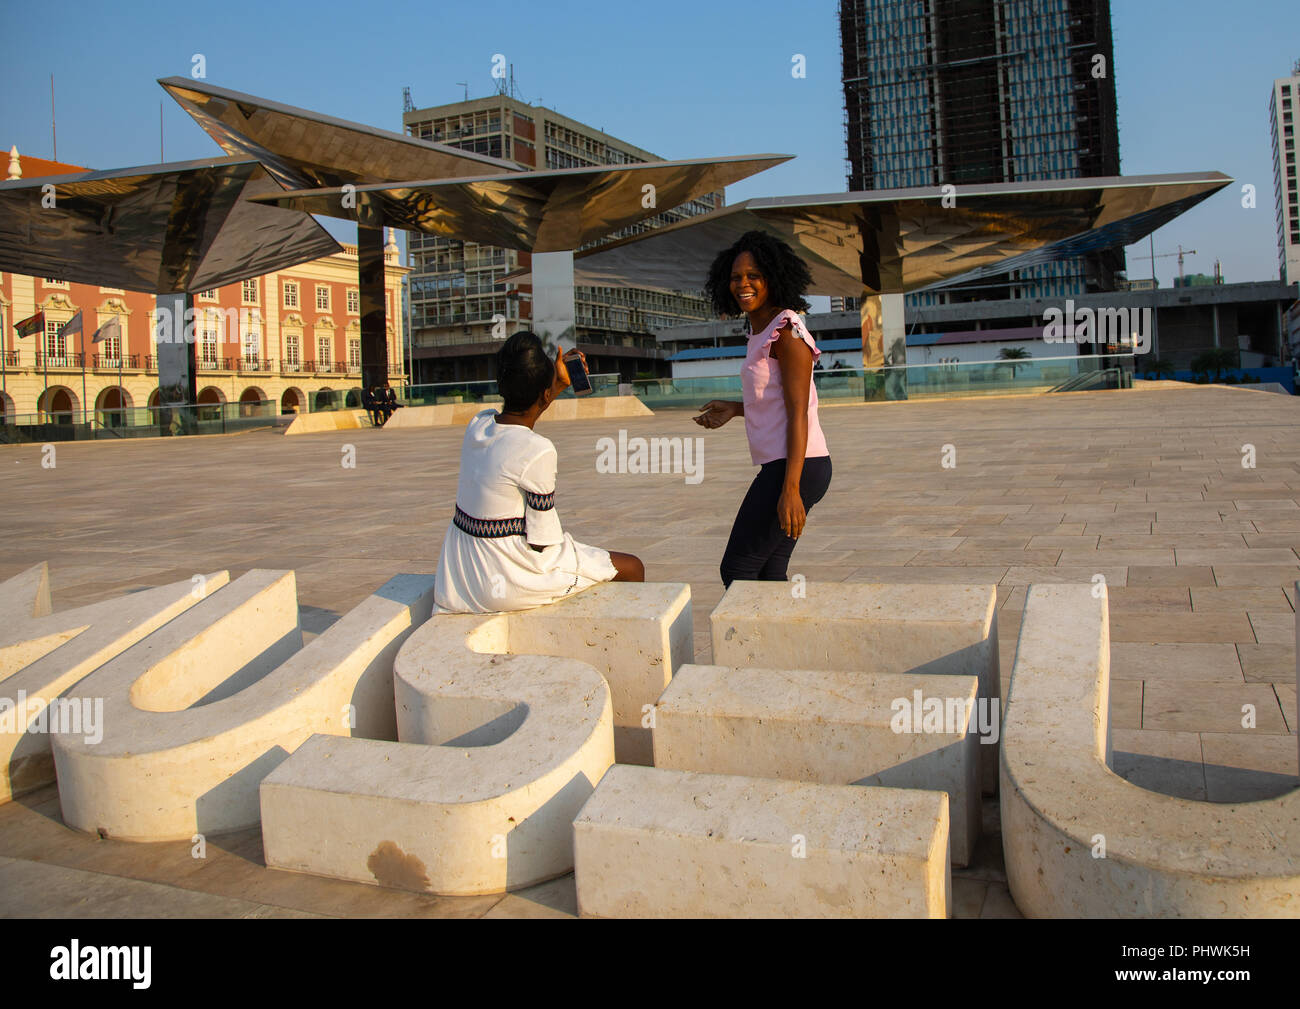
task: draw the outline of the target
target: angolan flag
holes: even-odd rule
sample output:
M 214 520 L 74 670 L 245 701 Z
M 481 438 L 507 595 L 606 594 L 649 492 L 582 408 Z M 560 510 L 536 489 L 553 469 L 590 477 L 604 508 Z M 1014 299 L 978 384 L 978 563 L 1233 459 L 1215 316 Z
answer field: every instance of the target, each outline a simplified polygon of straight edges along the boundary
M 14 324 L 19 338 L 24 338 L 33 334 L 43 332 L 45 327 L 44 313 L 41 311 L 30 317 Z

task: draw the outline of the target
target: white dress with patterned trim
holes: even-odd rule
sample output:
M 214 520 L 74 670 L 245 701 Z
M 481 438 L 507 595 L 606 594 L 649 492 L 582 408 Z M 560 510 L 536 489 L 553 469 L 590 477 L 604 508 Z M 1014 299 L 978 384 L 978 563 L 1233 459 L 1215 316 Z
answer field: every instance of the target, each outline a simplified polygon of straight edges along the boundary
M 463 442 L 456 503 L 460 515 L 450 524 L 442 547 L 436 578 L 435 601 L 439 610 L 451 612 L 493 612 L 525 609 L 547 604 L 614 578 L 617 572 L 607 551 L 577 542 L 562 529 L 554 504 L 558 456 L 552 441 L 521 425 L 498 424 L 496 410 L 485 410 L 470 420 Z

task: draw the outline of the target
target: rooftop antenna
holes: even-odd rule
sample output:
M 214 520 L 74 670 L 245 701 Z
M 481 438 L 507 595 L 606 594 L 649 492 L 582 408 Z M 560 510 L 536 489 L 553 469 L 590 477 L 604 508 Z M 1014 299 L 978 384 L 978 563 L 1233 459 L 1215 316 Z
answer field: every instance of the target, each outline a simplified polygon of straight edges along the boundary
M 468 102 L 468 86 L 467 82 L 455 82 L 461 85 L 465 88 L 464 95 L 464 101 Z
M 415 108 L 411 94 L 411 90 L 409 86 L 403 87 L 403 112 L 409 112 L 414 111 Z

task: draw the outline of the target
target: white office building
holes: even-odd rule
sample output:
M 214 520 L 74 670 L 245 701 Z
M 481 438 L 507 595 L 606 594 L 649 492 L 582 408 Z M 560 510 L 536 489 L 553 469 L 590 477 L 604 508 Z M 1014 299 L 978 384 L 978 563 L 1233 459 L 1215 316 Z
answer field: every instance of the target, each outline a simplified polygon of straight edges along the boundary
M 1292 76 L 1274 80 L 1270 108 L 1274 171 L 1274 184 L 1281 281 L 1289 285 L 1300 281 L 1300 187 L 1297 183 L 1297 150 L 1295 132 L 1296 105 L 1300 100 L 1300 61 L 1296 63 Z

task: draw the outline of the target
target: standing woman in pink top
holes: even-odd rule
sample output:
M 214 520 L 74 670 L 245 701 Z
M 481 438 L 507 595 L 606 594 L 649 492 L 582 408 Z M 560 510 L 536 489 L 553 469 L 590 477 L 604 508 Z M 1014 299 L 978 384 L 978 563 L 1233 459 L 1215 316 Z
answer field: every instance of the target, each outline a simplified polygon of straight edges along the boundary
M 725 586 L 737 579 L 786 581 L 788 560 L 805 526 L 808 511 L 825 495 L 832 477 L 831 459 L 818 419 L 816 390 L 812 379 L 814 363 L 821 354 L 797 312 L 810 308 L 803 295 L 813 280 L 806 265 L 787 244 L 764 232 L 751 230 L 714 259 L 704 290 L 720 316 L 747 315 L 749 323 L 748 349 L 742 371 L 743 402 L 712 400 L 694 420 L 705 428 L 717 428 L 736 416 L 744 417 L 752 461 L 761 467 L 740 507 L 719 569 Z

